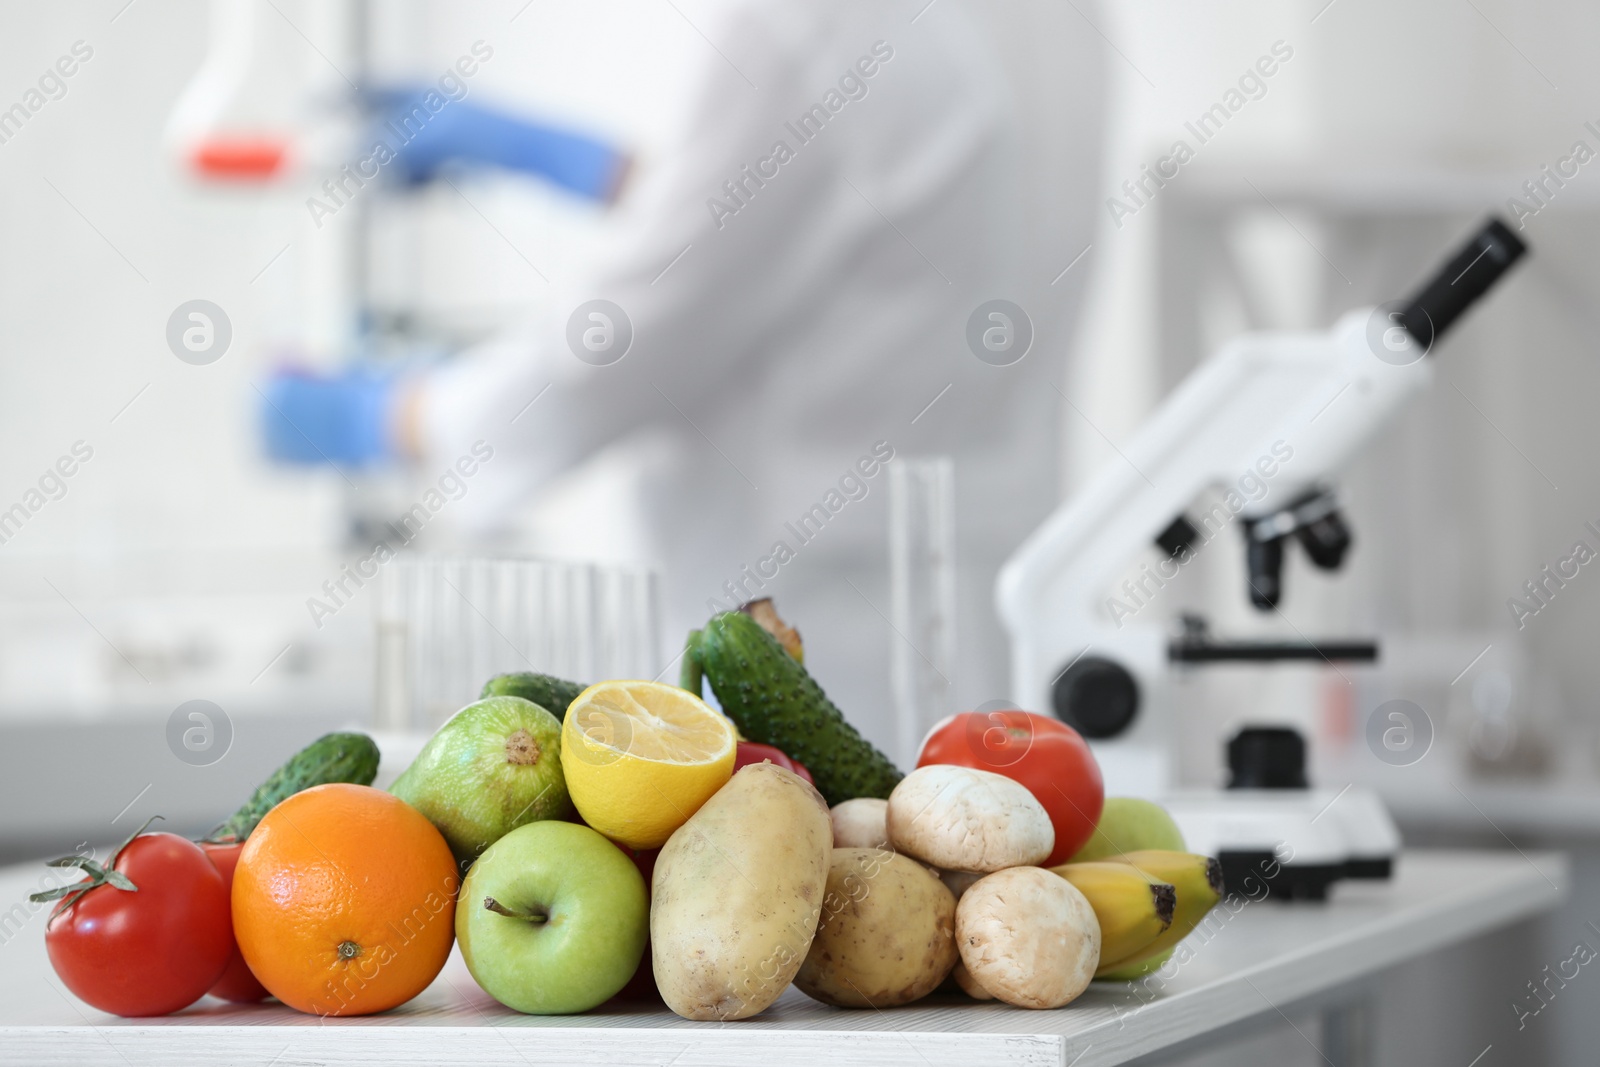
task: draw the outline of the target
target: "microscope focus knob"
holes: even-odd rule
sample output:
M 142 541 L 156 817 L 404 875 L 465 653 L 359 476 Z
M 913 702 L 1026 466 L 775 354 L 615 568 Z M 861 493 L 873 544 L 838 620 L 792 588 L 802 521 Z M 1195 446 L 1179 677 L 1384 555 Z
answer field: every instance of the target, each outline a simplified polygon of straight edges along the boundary
M 1081 656 L 1058 675 L 1051 689 L 1052 708 L 1057 718 L 1079 731 L 1084 737 L 1094 740 L 1112 738 L 1124 732 L 1133 722 L 1139 708 L 1139 688 L 1133 675 L 1119 663 L 1102 657 Z

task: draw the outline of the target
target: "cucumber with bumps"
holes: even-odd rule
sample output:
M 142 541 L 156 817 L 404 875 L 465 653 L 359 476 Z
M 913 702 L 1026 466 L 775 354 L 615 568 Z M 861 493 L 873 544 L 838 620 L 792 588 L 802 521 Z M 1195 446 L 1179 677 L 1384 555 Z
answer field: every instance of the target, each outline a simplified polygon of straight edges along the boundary
M 566 710 L 587 686 L 551 676 L 534 672 L 514 672 L 495 676 L 485 683 L 479 699 L 502 695 L 517 696 L 539 705 L 549 711 L 559 720 L 564 721 Z
M 699 694 L 703 677 L 708 679 L 723 709 L 747 740 L 772 745 L 806 766 L 829 806 L 857 797 L 886 798 L 903 776 L 893 763 L 855 730 L 798 661 L 750 615 L 733 611 L 716 614 L 702 630 L 691 632 L 681 674 L 682 687 Z
M 370 785 L 378 772 L 379 751 L 374 741 L 364 733 L 329 733 L 302 749 L 264 781 L 241 808 L 228 820 L 212 830 L 205 840 L 209 842 L 244 841 L 267 812 L 289 796 L 313 786 L 330 783 L 347 783 Z

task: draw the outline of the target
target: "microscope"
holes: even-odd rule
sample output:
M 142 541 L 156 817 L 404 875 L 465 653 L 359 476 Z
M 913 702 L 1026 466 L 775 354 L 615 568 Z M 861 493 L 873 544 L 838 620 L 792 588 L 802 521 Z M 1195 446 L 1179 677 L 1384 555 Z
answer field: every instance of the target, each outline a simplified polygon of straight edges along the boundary
M 1281 724 L 1247 728 L 1229 742 L 1230 788 L 1220 793 L 1173 793 L 1174 669 L 1220 662 L 1375 661 L 1379 647 L 1372 640 L 1219 640 L 1195 617 L 1186 618 L 1176 635 L 1154 617 L 1158 591 L 1214 540 L 1237 537 L 1245 554 L 1249 602 L 1263 612 L 1277 611 L 1286 552 L 1302 551 L 1317 568 L 1337 570 L 1351 547 L 1351 532 L 1339 509 L 1334 480 L 1372 436 L 1431 383 L 1433 345 L 1527 250 L 1522 241 L 1499 219 L 1489 219 L 1410 299 L 1347 312 L 1328 333 L 1281 332 L 1241 335 L 1191 373 L 1146 421 L 1122 453 L 1030 535 L 1006 563 L 997 579 L 996 604 L 1010 638 L 1013 694 L 1023 707 L 1047 708 L 1090 740 L 1110 793 L 1164 799 L 1194 850 L 1220 856 L 1226 877 L 1263 866 L 1281 868 L 1280 895 L 1320 898 L 1338 876 L 1385 877 L 1400 840 L 1376 795 L 1352 788 L 1337 797 L 1306 788 L 1304 739 Z M 1156 557 L 1115 586 L 1153 543 Z M 1196 513 L 1195 503 L 1219 493 L 1221 500 Z

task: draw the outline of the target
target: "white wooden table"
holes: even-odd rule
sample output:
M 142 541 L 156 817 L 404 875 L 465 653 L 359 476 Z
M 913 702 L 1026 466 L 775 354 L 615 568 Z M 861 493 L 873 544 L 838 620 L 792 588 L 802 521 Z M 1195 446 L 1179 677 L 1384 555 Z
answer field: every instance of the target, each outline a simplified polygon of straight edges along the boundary
M 1532 916 L 1559 903 L 1568 880 L 1564 856 L 1548 853 L 1418 852 L 1403 856 L 1392 883 L 1342 883 L 1328 904 L 1246 904 L 1225 920 L 1161 990 L 1141 990 L 1129 983 L 1099 983 L 1069 1007 L 1042 1013 L 942 996 L 890 1011 L 832 1009 L 791 990 L 761 1017 L 733 1024 L 690 1023 L 660 1009 L 546 1018 L 517 1015 L 481 993 L 456 955 L 436 982 L 412 1003 L 380 1016 L 323 1021 L 276 1005 L 238 1009 L 209 999 L 175 1016 L 127 1021 L 91 1009 L 67 994 L 49 967 L 42 942 L 46 913 L 11 908 L 38 885 L 42 867 L 11 867 L 0 872 L 0 1064 L 170 1066 L 252 1063 L 264 1067 L 333 1063 L 505 1065 L 679 1065 L 712 1064 L 949 1067 L 1019 1064 L 1085 1067 L 1116 1064 L 1314 997 L 1396 964 Z

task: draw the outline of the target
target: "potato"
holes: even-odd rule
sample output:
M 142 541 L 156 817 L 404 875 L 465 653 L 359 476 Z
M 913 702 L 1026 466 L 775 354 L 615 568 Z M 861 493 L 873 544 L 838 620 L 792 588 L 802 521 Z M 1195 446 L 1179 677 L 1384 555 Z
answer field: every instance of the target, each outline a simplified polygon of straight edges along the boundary
M 832 829 L 827 806 L 815 789 L 798 776 L 769 762 L 743 767 L 669 838 L 655 862 L 650 923 L 653 971 L 663 1000 L 678 1014 L 692 1020 L 737 1020 L 759 1013 L 777 999 L 806 958 L 820 916 L 832 850 Z
M 1039 867 L 1014 867 L 989 875 L 971 886 L 963 895 L 956 908 L 956 940 L 966 975 L 980 990 L 1017 1007 L 1049 1009 L 1069 1003 L 1087 988 L 1098 966 L 1102 935 L 1095 913 L 1082 893 L 1061 877 Z
M 887 806 L 887 826 L 892 847 L 943 870 L 989 873 L 1009 867 L 1042 863 L 1054 848 L 1054 828 L 1044 808 L 1028 789 L 1010 778 L 991 772 L 958 766 L 937 764 L 920 767 L 906 776 L 891 793 Z
M 970 998 L 982 1001 L 995 1000 L 994 995 L 985 990 L 971 975 L 964 965 L 958 961 L 952 971 L 952 977 L 961 990 Z
M 954 940 L 955 898 L 935 874 L 917 862 L 884 849 L 843 848 L 833 851 L 821 921 L 808 954 L 795 979 L 796 986 L 816 1000 L 842 1007 L 890 1007 L 910 1003 L 932 992 L 945 978 L 959 959 Z
M 884 799 L 863 797 L 843 801 L 832 808 L 830 813 L 833 827 L 833 843 L 835 848 L 853 848 L 884 849 L 889 847 L 887 828 L 887 803 Z

